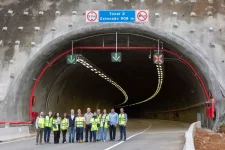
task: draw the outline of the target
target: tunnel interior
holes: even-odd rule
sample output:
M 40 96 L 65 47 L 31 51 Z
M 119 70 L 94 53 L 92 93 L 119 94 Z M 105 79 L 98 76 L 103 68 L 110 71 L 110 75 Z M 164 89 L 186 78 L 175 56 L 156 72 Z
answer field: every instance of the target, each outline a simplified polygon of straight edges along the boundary
M 38 112 L 51 110 L 54 112 L 68 112 L 72 108 L 76 110 L 79 108 L 85 113 L 87 107 L 92 108 L 92 112 L 98 108 L 102 109 L 106 108 L 108 112 L 116 105 L 122 103 L 124 100 L 124 95 L 114 86 L 86 67 L 79 63 L 72 65 L 68 65 L 66 62 L 66 54 L 48 68 L 38 83 L 35 94 L 37 100 L 35 105 L 33 106 L 33 110 Z M 102 49 L 84 50 L 80 49 L 73 52 L 79 54 L 86 58 L 89 62 L 97 67 L 121 86 L 126 92 L 129 98 L 128 97 L 127 105 L 142 101 L 153 95 L 156 90 L 158 82 L 157 70 L 156 66 L 153 62 L 153 57 L 154 51 L 137 49 L 133 50 L 117 50 L 122 53 L 122 62 L 111 62 L 111 52 L 115 52 L 115 50 L 106 50 Z M 129 117 L 146 117 L 147 113 L 165 111 L 182 108 L 204 101 L 206 99 L 201 85 L 197 78 L 190 68 L 178 58 L 168 53 L 164 53 L 163 74 L 163 82 L 161 90 L 156 97 L 142 104 L 133 106 L 125 107 L 125 111 L 129 114 Z M 146 38 L 133 35 L 119 33 L 117 39 L 117 46 L 144 47 L 157 46 L 158 42 Z M 93 35 L 87 38 L 76 41 L 73 44 L 74 47 L 83 46 L 116 46 L 116 39 L 115 34 L 105 35 Z M 71 49 L 71 41 L 66 42 L 56 47 L 54 53 L 47 54 L 44 58 L 46 59 L 41 58 L 42 62 L 54 59 L 56 57 L 61 53 Z M 168 43 L 164 42 L 164 48 L 165 48 L 178 53 L 180 52 Z M 191 115 L 187 115 L 185 121 L 190 122 L 196 119 L 196 112 Z M 42 70 L 46 63 L 44 63 L 38 68 Z M 41 72 L 37 70 L 37 74 Z
M 76 110 L 80 108 L 84 114 L 88 106 L 94 111 L 98 108 L 105 109 L 109 112 L 111 108 L 124 102 L 125 98 L 121 91 L 88 68 L 79 63 L 72 65 L 66 64 L 66 55 L 59 58 L 60 55 L 71 49 L 73 40 L 73 47 L 93 47 L 90 49 L 84 49 L 74 50 L 74 54 L 79 54 L 86 58 L 88 61 L 114 80 L 120 86 L 121 86 L 128 96 L 128 101 L 123 105 L 128 105 L 125 109 L 130 118 L 153 118 L 173 120 L 174 110 L 187 107 L 207 100 L 205 93 L 200 82 L 195 73 L 179 58 L 179 59 L 170 53 L 163 52 L 164 56 L 164 63 L 162 64 L 163 80 L 161 88 L 157 95 L 152 99 L 142 104 L 130 106 L 132 104 L 145 100 L 153 95 L 157 89 L 158 79 L 157 68 L 153 61 L 154 50 L 142 50 L 138 48 L 134 49 L 118 50 L 122 55 L 122 62 L 111 62 L 111 52 L 115 52 L 116 40 L 116 32 L 118 33 L 117 40 L 118 47 L 157 47 L 159 42 L 151 39 L 159 39 L 162 43 L 158 45 L 162 47 L 179 55 L 192 65 L 201 77 L 204 82 L 207 89 L 211 86 L 211 81 L 202 72 L 202 61 L 196 61 L 197 54 L 185 52 L 189 50 L 184 48 L 182 43 L 173 42 L 174 39 L 169 40 L 161 35 L 147 30 L 142 30 L 134 26 L 124 28 L 121 24 L 122 27 L 110 27 L 106 26 L 99 28 L 71 32 L 48 43 L 38 51 L 25 67 L 14 86 L 7 96 L 8 101 L 2 111 L 3 120 L 7 120 L 7 116 L 11 116 L 10 120 L 30 120 L 31 112 L 36 112 L 52 110 L 54 112 L 64 113 L 65 112 L 69 113 L 71 108 Z M 177 116 L 181 122 L 192 122 L 197 120 L 197 113 L 205 113 L 205 107 L 199 107 L 177 112 Z M 36 103 L 31 106 L 30 99 L 33 94 L 36 98 Z M 103 47 L 114 47 L 110 50 L 102 48 Z M 165 113 L 159 113 L 164 111 L 170 111 Z M 151 53 L 151 59 L 148 57 Z M 8 108 L 14 108 L 12 111 Z M 100 48 L 93 48 L 94 47 L 102 47 Z M 117 113 L 120 110 L 116 109 Z

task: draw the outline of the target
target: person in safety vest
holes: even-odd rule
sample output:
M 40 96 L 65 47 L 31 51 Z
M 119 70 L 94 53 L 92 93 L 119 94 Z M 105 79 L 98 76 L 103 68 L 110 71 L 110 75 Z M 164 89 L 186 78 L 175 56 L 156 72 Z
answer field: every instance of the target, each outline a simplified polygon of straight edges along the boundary
M 50 144 L 49 140 L 50 142 L 50 137 L 52 125 L 52 119 L 53 121 L 52 113 L 50 110 L 47 116 L 45 116 L 45 120 L 44 135 L 44 140 L 45 144 L 49 143 Z
M 61 129 L 63 137 L 62 143 L 66 144 L 66 134 L 68 129 L 69 123 L 68 118 L 67 120 L 67 115 L 65 112 L 63 118 L 61 121 Z
M 109 125 L 109 116 L 106 111 L 106 109 L 104 109 L 103 112 L 100 117 L 100 121 L 101 135 L 101 141 L 102 141 L 106 142 L 107 132 Z
M 101 134 L 100 127 L 98 127 L 97 135 L 96 139 L 97 137 L 97 141 L 101 141 Z M 98 120 L 100 120 L 101 112 L 101 110 L 99 109 L 97 109 L 97 114 Z
M 58 138 L 58 144 L 59 142 L 61 130 L 61 118 L 59 113 L 57 113 L 57 117 L 58 127 L 58 134 L 57 132 Z
M 38 142 L 40 136 L 40 142 L 39 140 L 40 143 L 39 144 L 42 145 L 42 140 L 45 123 L 44 114 L 43 112 L 40 112 L 40 117 L 39 115 L 36 119 L 36 124 L 35 124 L 37 131 L 36 142 L 36 146 L 37 144 L 38 146 Z
M 124 137 L 124 141 L 126 141 L 126 126 L 128 119 L 127 115 L 128 114 L 124 113 L 124 109 L 122 108 L 120 108 L 119 121 L 119 127 L 120 133 L 120 137 L 119 141 L 123 140 L 123 135 Z
M 83 143 L 83 132 L 85 125 L 85 118 L 82 116 L 81 111 L 82 110 L 78 109 L 78 114 L 75 120 L 76 135 L 76 141 L 79 143 Z
M 100 127 L 99 121 L 97 115 L 97 114 L 98 113 L 94 112 L 93 116 L 90 121 L 91 126 L 91 130 L 93 138 L 93 142 L 96 142 L 96 134 L 98 130 L 99 125 Z
M 59 142 L 59 135 L 58 134 L 59 130 L 57 116 L 58 113 L 56 113 L 53 118 L 52 127 L 54 135 L 54 144 L 58 144 Z

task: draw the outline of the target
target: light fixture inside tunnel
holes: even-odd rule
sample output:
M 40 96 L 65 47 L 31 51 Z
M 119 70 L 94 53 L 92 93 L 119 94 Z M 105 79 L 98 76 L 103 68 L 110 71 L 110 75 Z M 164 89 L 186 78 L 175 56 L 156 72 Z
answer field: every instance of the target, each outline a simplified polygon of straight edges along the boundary
M 163 72 L 162 65 L 156 65 L 157 70 L 158 74 L 158 83 L 157 88 L 154 94 L 150 97 L 142 101 L 135 103 L 127 105 L 121 106 L 116 105 L 116 108 L 121 107 L 125 107 L 132 106 L 144 103 L 152 99 L 156 96 L 157 96 L 157 95 L 160 91 L 162 86 L 163 80 Z
M 86 58 L 82 55 L 77 55 L 77 62 L 83 65 L 84 66 L 97 74 L 108 82 L 113 85 L 120 91 L 121 91 L 125 98 L 125 100 L 120 104 L 118 105 L 122 105 L 125 104 L 128 100 L 128 96 L 124 89 L 114 81 L 113 80 L 112 78 L 107 75 L 93 64 Z

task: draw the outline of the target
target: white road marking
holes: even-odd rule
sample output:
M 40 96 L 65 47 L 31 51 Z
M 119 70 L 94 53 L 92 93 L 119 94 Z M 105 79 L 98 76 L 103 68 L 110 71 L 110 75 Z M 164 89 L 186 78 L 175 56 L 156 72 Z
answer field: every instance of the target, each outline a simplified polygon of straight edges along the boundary
M 138 135 L 142 134 L 146 131 L 151 128 L 152 124 L 150 124 L 150 126 L 148 128 L 141 132 L 133 135 L 127 138 L 127 140 L 128 140 Z M 123 141 L 120 142 L 108 148 L 104 149 L 105 150 L 109 150 L 125 142 Z
M 16 142 L 23 141 L 36 138 L 37 137 L 33 137 L 31 138 L 26 138 L 24 139 L 11 141 L 5 142 L 0 143 L 0 145 L 5 144 L 12 143 Z

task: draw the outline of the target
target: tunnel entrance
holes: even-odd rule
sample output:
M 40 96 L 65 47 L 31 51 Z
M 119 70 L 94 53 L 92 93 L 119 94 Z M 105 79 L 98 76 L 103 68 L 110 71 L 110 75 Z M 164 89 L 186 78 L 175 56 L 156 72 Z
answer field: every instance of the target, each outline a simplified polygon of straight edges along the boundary
M 62 106 L 68 106 L 67 102 L 74 107 L 85 109 L 87 107 L 94 107 L 94 109 L 107 107 L 109 110 L 118 103 L 124 102 L 116 108 L 122 107 L 126 107 L 128 111 L 132 105 L 132 107 L 136 106 L 135 110 L 139 113 L 128 113 L 133 115 L 131 116 L 139 117 L 143 115 L 141 111 L 142 106 L 137 106 L 145 103 L 150 105 L 146 107 L 147 113 L 158 112 L 162 111 L 175 112 L 176 116 L 179 116 L 177 112 L 180 109 L 189 109 L 197 106 L 204 105 L 205 101 L 207 98 L 207 91 L 204 83 L 202 79 L 195 69 L 184 59 L 177 53 L 164 49 L 161 50 L 166 54 L 165 62 L 169 62 L 162 65 L 156 65 L 153 63 L 151 53 L 158 47 L 118 47 L 124 55 L 123 63 L 112 63 L 110 60 L 110 52 L 116 49 L 113 47 L 92 47 L 75 47 L 74 49 L 77 54 L 81 55 L 82 52 L 82 62 L 73 66 L 67 65 L 65 70 L 60 74 L 60 78 L 58 78 L 50 90 L 51 94 L 48 95 L 45 107 L 46 111 L 50 109 L 56 111 L 60 109 L 62 110 Z M 116 77 L 116 82 L 121 83 L 120 85 L 125 86 L 125 93 L 129 95 L 129 99 L 125 97 L 125 102 L 122 94 L 111 87 L 109 87 L 111 82 L 107 83 L 103 83 L 105 81 L 99 81 L 101 76 L 107 82 L 106 78 L 112 80 L 111 76 Z M 166 79 L 164 90 L 160 90 L 162 85 L 158 89 L 158 78 L 157 76 L 159 69 L 163 71 L 162 79 Z M 65 55 L 71 53 L 72 49 L 67 51 L 59 55 L 45 67 L 50 67 L 55 64 L 54 63 L 60 59 L 63 59 L 65 64 Z M 91 74 L 91 78 L 84 81 L 80 81 L 77 83 L 75 76 L 79 75 L 80 69 L 84 69 L 88 70 L 86 74 L 82 71 L 81 71 L 84 78 Z M 103 84 L 97 84 L 96 88 L 101 88 L 94 92 L 89 86 L 95 83 L 94 79 Z M 107 89 L 111 89 L 106 96 L 103 93 L 104 89 L 101 89 L 107 85 Z M 178 63 L 180 68 L 177 71 L 173 63 Z M 42 77 L 43 72 L 42 71 L 38 78 L 37 83 Z M 86 97 L 90 97 L 89 101 L 81 97 Z M 197 103 L 192 99 L 200 99 Z M 58 103 L 55 105 L 49 105 L 49 103 Z M 64 107 L 64 112 L 70 108 Z M 185 71 L 185 75 L 181 75 L 179 74 Z M 76 106 L 76 104 L 80 102 L 80 106 Z M 107 73 L 103 73 L 99 68 Z M 78 98 L 73 95 L 79 95 Z M 164 69 L 157 68 L 159 66 Z M 102 75 L 106 75 L 105 79 Z M 86 60 L 84 65 L 83 60 Z M 34 92 L 37 87 L 34 87 Z M 34 96 L 32 92 L 31 97 Z M 173 83 L 179 83 L 174 85 Z M 56 86 L 58 83 L 58 89 Z M 102 98 L 98 98 L 99 95 Z M 106 106 L 105 102 L 108 102 Z
M 118 89 L 111 85 L 82 65 L 74 65 L 70 66 L 66 63 L 65 56 L 59 56 L 64 53 L 71 53 L 67 50 L 71 49 L 71 40 L 74 40 L 74 47 L 79 47 L 76 51 L 77 54 L 81 54 L 91 62 L 111 77 L 126 91 L 129 98 L 126 104 L 126 110 L 131 116 L 138 117 L 147 117 L 152 113 L 162 112 L 166 117 L 171 111 L 189 107 L 199 103 L 203 103 L 208 100 L 207 91 L 209 88 L 215 94 L 215 86 L 212 86 L 212 77 L 207 76 L 204 71 L 207 65 L 198 55 L 179 38 L 171 37 L 149 29 L 140 28 L 140 26 L 136 25 L 125 26 L 121 24 L 115 27 L 110 25 L 92 28 L 85 28 L 88 30 L 80 30 L 69 33 L 49 43 L 38 52 L 23 72 L 12 95 L 8 95 L 8 98 L 16 97 L 14 105 L 15 109 L 18 113 L 15 118 L 23 118 L 23 120 L 28 120 L 29 115 L 29 105 L 31 109 L 30 116 L 33 111 L 38 111 L 48 109 L 61 112 L 68 111 L 72 108 L 76 109 L 80 107 L 83 111 L 88 107 L 92 107 L 93 110 L 99 107 L 109 109 L 118 104 L 124 101 L 124 97 Z M 154 50 L 158 43 L 150 38 L 159 39 L 163 42 L 163 48 L 165 52 L 165 63 L 163 64 L 164 78 L 162 88 L 156 97 L 140 105 L 130 106 L 128 105 L 142 101 L 153 95 L 157 87 L 157 68 L 149 58 L 150 51 Z M 112 63 L 110 60 L 110 53 L 115 50 L 115 31 L 118 32 L 118 46 L 123 55 L 123 59 L 121 63 Z M 196 112 L 204 113 L 205 107 L 199 107 L 184 117 L 183 120 L 189 122 L 196 120 Z M 35 94 L 37 100 L 34 106 L 27 101 Z M 176 54 L 166 53 L 167 50 Z M 181 60 L 184 59 L 190 66 Z M 148 47 L 144 50 L 140 47 Z M 205 82 L 205 88 L 201 85 Z M 181 118 L 183 115 L 177 115 Z M 198 75 L 202 78 L 199 80 Z M 158 114 L 155 116 L 162 116 Z M 41 78 L 37 78 L 41 75 Z

